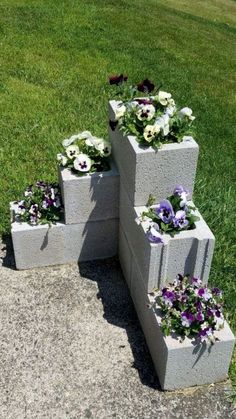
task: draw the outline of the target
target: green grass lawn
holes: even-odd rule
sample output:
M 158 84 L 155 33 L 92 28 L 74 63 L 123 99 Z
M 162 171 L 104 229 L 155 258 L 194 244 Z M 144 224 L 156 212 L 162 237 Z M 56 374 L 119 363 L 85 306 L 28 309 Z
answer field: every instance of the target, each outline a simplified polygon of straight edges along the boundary
M 158 83 L 163 81 L 163 89 L 171 92 L 179 105 L 192 107 L 196 118 L 196 139 L 200 146 L 200 151 L 194 200 L 216 236 L 216 247 L 210 279 L 211 283 L 223 288 L 230 322 L 236 333 L 236 184 L 235 112 L 236 2 L 231 0 L 151 0 L 147 2 L 143 0 L 85 0 L 0 0 L 0 165 L 1 169 L 0 184 L 0 233 L 8 233 L 10 228 L 8 208 L 9 201 L 19 198 L 25 186 L 39 179 L 56 180 L 56 153 L 60 151 L 61 140 L 81 130 L 87 129 L 100 136 L 107 136 L 107 110 L 108 90 L 106 86 L 108 74 L 125 72 L 134 83 L 147 77 Z M 231 376 L 236 386 L 236 364 L 232 363 Z

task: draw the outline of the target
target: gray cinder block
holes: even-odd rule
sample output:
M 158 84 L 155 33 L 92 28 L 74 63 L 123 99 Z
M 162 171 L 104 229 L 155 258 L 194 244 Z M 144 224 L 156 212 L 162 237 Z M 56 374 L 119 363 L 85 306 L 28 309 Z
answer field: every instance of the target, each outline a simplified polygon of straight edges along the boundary
M 132 266 L 133 255 L 132 254 L 129 245 L 128 241 L 124 232 L 121 225 L 119 227 L 119 258 L 121 267 L 126 281 L 129 288 L 130 288 L 131 284 Z
M 13 222 L 11 231 L 15 257 L 16 269 L 26 269 L 45 266 L 100 259 L 111 257 L 117 254 L 118 240 L 118 232 L 119 224 L 118 219 L 110 219 L 112 220 L 93 221 L 85 223 L 66 225 L 62 223 L 58 223 L 49 227 L 48 225 L 31 226 L 26 223 Z
M 151 147 L 140 146 L 133 135 L 123 136 L 122 132 L 117 128 L 113 131 L 109 127 L 109 137 L 112 144 L 112 153 L 119 170 L 122 182 L 125 184 L 131 203 L 135 206 L 145 205 L 147 201 L 149 192 L 157 197 L 157 202 L 172 194 L 173 190 L 176 185 L 180 184 L 190 191 L 190 198 L 192 195 L 196 171 L 199 149 L 197 144 L 193 139 L 179 143 L 164 144 L 159 150 L 155 150 Z M 114 111 L 119 102 L 113 100 L 109 102 L 109 116 L 110 120 L 114 120 Z
M 148 221 L 138 225 L 135 219 L 140 216 L 146 207 L 132 207 L 125 189 L 121 183 L 120 196 L 120 222 L 124 231 L 132 253 L 139 267 L 145 285 L 145 289 L 148 293 L 154 288 L 163 286 L 174 279 L 178 273 L 191 275 L 197 277 L 203 281 L 203 283 L 207 283 L 213 255 L 215 239 L 214 236 L 199 212 L 196 209 L 196 215 L 200 216 L 200 221 L 196 222 L 196 228 L 193 230 L 183 231 L 173 237 L 163 233 L 163 243 L 156 244 L 150 243 L 146 236 L 146 232 L 148 228 Z
M 116 167 L 113 161 L 110 161 L 111 167 L 110 171 L 92 173 L 81 176 L 74 175 L 68 168 L 59 167 L 59 181 L 62 193 L 62 197 L 64 205 L 65 217 L 65 224 L 72 224 L 81 223 L 89 221 L 96 221 L 115 218 L 118 218 L 119 210 L 118 206 L 119 202 L 119 175 Z
M 154 364 L 161 386 L 163 390 L 174 390 L 199 385 L 209 384 L 221 381 L 227 378 L 229 366 L 234 346 L 235 338 L 226 321 L 223 330 L 215 332 L 215 336 L 219 339 L 214 345 L 208 344 L 204 346 L 198 345 L 194 345 L 192 341 L 186 338 L 182 343 L 173 336 L 164 336 L 160 328 L 161 317 L 159 312 L 147 307 L 152 301 L 150 296 L 146 294 L 142 281 L 141 275 L 135 262 L 134 261 L 132 270 L 131 295 L 154 363 Z

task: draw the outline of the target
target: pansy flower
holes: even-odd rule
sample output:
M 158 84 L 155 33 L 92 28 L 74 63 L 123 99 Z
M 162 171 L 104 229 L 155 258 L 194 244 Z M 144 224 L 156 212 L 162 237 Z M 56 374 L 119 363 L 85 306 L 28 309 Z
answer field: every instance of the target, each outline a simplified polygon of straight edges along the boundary
M 178 113 L 178 115 L 181 119 L 185 118 L 189 120 L 189 121 L 193 121 L 195 118 L 192 114 L 192 109 L 188 107 L 186 107 L 182 108 Z
M 155 107 L 152 105 L 142 105 L 144 106 L 140 106 L 137 112 L 136 111 L 137 118 L 141 121 L 149 121 L 154 117 L 155 113 Z
M 147 231 L 147 235 L 148 239 L 151 243 L 155 243 L 155 244 L 163 242 L 162 237 L 160 233 L 158 224 L 154 223 L 153 223 L 149 230 Z
M 169 200 L 162 200 L 155 208 L 154 210 L 157 215 L 163 222 L 167 224 L 171 222 L 173 219 L 175 214 L 174 213 L 173 208 Z
M 154 138 L 160 131 L 160 127 L 159 127 L 156 125 L 147 125 L 144 130 L 143 137 L 144 135 L 144 139 L 148 142 L 151 142 Z
M 138 91 L 142 92 L 146 92 L 149 93 L 153 91 L 155 87 L 154 83 L 149 80 L 150 79 L 146 79 L 144 80 L 137 85 L 137 87 Z
M 109 81 L 110 85 L 118 85 L 118 86 L 122 84 L 127 81 L 128 77 L 125 75 L 121 74 L 119 75 L 113 75 L 109 76 Z
M 188 220 L 186 218 L 186 212 L 182 210 L 180 210 L 176 212 L 175 216 L 174 216 L 172 221 L 175 228 L 183 229 L 184 228 L 189 224 Z
M 92 162 L 88 155 L 81 153 L 75 158 L 74 162 L 74 166 L 75 170 L 82 172 L 89 172 L 90 168 L 91 168 Z
M 157 98 L 158 101 L 161 105 L 166 106 L 169 104 L 169 100 L 171 99 L 171 94 L 163 91 L 159 91 L 159 92 L 156 98 Z
M 66 150 L 67 157 L 70 159 L 73 159 L 79 155 L 79 147 L 76 145 L 71 145 L 67 147 Z

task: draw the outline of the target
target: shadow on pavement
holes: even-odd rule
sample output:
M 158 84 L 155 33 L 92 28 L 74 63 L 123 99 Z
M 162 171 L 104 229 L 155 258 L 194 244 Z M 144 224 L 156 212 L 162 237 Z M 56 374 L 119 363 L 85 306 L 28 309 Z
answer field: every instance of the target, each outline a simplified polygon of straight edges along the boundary
M 109 323 L 121 328 L 125 329 L 127 334 L 129 343 L 131 347 L 134 359 L 132 367 L 137 369 L 142 384 L 152 388 L 161 390 L 143 333 L 141 329 L 129 291 L 125 281 L 117 258 L 97 261 L 79 263 L 79 271 L 81 276 L 97 282 L 99 291 L 96 297 L 102 301 L 104 312 L 104 317 Z
M 14 254 L 12 240 L 11 241 L 11 236 L 6 234 L 1 237 L 0 238 L 0 265 L 1 265 L 10 269 L 16 270 L 15 263 Z

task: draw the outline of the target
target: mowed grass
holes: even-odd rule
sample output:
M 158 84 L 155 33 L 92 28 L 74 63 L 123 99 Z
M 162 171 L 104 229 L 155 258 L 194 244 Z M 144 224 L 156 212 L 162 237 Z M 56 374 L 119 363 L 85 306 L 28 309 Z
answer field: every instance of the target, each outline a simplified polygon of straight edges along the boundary
M 146 77 L 163 84 L 163 90 L 170 91 L 180 106 L 190 106 L 196 116 L 196 138 L 200 147 L 200 152 L 194 198 L 196 203 L 216 236 L 216 244 L 210 282 L 224 289 L 226 305 L 232 327 L 236 333 L 236 158 L 235 118 L 236 2 L 231 0 L 197 0 L 193 2 L 186 0 L 119 0 L 94 1 L 70 0 L 9 0 L 0 2 L 0 131 L 0 233 L 9 233 L 10 226 L 8 206 L 10 201 L 19 198 L 25 186 L 39 179 L 56 180 L 56 153 L 60 151 L 61 140 L 81 130 L 89 129 L 96 135 L 107 136 L 107 102 L 109 95 L 106 84 L 108 74 L 125 72 L 134 83 Z M 236 366 L 234 361 L 231 367 L 231 376 L 236 386 Z

